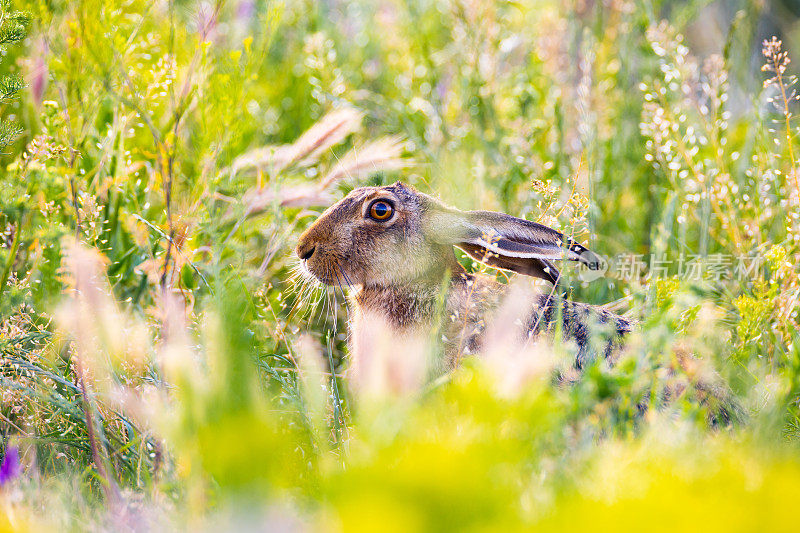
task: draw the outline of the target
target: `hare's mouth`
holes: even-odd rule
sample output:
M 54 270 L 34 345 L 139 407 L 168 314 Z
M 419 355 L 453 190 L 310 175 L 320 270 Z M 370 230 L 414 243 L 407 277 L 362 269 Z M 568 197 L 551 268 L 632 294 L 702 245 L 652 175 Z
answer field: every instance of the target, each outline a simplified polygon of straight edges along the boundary
M 328 272 L 319 272 L 312 266 L 308 264 L 308 260 L 300 260 L 300 271 L 307 280 L 325 285 L 337 285 L 337 281 L 332 273 Z

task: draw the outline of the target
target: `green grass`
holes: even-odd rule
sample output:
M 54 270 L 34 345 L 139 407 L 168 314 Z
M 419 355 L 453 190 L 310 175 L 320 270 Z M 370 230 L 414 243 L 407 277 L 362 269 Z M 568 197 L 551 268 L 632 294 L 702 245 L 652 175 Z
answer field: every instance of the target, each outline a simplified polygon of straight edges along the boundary
M 0 456 L 18 448 L 23 472 L 0 486 L 0 528 L 95 530 L 125 523 L 140 529 L 237 529 L 279 524 L 294 529 L 354 530 L 647 529 L 789 530 L 795 521 L 791 490 L 800 483 L 800 346 L 798 337 L 800 228 L 793 63 L 781 55 L 790 45 L 761 44 L 755 28 L 763 7 L 742 1 L 739 14 L 717 15 L 723 30 L 711 57 L 699 57 L 698 28 L 705 4 L 652 2 L 568 8 L 558 1 L 231 1 L 219 3 L 87 0 L 78 2 L 0 2 L 3 12 L 25 11 L 26 39 L 7 43 L 1 72 L 21 76 L 28 87 L 0 104 L 3 127 L 23 129 L 0 158 Z M 516 359 L 512 342 L 487 347 L 496 357 L 472 357 L 450 375 L 430 375 L 423 384 L 377 383 L 359 389 L 347 378 L 347 308 L 342 294 L 299 282 L 292 250 L 300 233 L 331 203 L 355 187 L 401 180 L 460 208 L 495 209 L 560 228 L 613 261 L 607 277 L 589 283 L 570 277 L 574 300 L 612 304 L 641 324 L 614 366 L 597 360 L 579 375 L 570 371 L 575 348 L 557 340 Z M 741 414 L 736 424 L 709 423 L 720 402 Z M 783 29 L 790 43 L 795 26 L 787 16 Z M 700 277 L 687 274 L 688 264 L 704 265 Z

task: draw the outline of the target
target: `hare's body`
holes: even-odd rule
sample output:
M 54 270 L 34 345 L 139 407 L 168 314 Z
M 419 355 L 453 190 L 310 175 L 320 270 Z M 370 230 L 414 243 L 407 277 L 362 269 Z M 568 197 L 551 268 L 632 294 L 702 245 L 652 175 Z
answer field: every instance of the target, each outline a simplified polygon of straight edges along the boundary
M 454 367 L 463 356 L 479 352 L 483 345 L 484 333 L 505 295 L 507 287 L 488 277 L 470 274 L 462 271 L 451 274 L 447 288 L 440 285 L 393 288 L 368 286 L 357 291 L 351 300 L 354 310 L 351 320 L 351 328 L 354 333 L 352 351 L 357 356 L 362 350 L 364 332 L 369 335 L 363 319 L 365 315 L 371 317 L 371 324 L 380 323 L 401 335 L 429 340 L 435 337 L 443 342 L 446 367 Z M 564 300 L 552 293 L 540 292 L 534 296 L 527 308 L 522 310 L 521 320 L 515 329 L 521 338 L 514 341 L 525 341 L 553 331 L 558 323 L 566 338 L 573 340 L 579 349 L 574 366 L 580 368 L 591 353 L 588 345 L 590 328 L 595 325 L 610 332 L 603 351 L 604 356 L 609 357 L 616 341 L 632 329 L 631 322 L 600 307 Z
M 453 246 L 458 246 L 474 258 L 490 265 L 545 279 L 557 284 L 559 275 L 551 260 L 568 259 L 596 265 L 596 257 L 583 247 L 547 227 L 500 213 L 478 211 L 463 213 L 399 183 L 386 187 L 366 187 L 356 190 L 326 211 L 301 237 L 297 252 L 312 275 L 324 283 L 346 285 L 356 289 L 352 297 L 351 340 L 354 359 L 374 349 L 377 328 L 395 343 L 418 344 L 435 340 L 444 342 L 447 367 L 456 364 L 461 356 L 481 350 L 485 330 L 507 287 L 487 277 L 466 273 L 454 257 Z M 588 330 L 595 323 L 610 325 L 611 335 L 603 351 L 607 357 L 618 337 L 631 329 L 630 321 L 604 309 L 564 300 L 552 292 L 535 295 L 524 311 L 518 333 L 522 338 L 532 338 L 559 325 L 566 336 L 575 341 L 579 350 L 576 366 L 580 367 L 589 350 Z

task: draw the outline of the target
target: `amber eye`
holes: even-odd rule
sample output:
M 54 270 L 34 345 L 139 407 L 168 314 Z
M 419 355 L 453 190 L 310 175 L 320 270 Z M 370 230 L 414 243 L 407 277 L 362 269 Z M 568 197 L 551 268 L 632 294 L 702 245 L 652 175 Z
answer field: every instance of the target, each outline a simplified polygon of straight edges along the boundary
M 380 221 L 384 221 L 388 219 L 392 216 L 394 209 L 392 205 L 388 202 L 379 200 L 371 204 L 369 211 L 370 217 L 376 220 Z

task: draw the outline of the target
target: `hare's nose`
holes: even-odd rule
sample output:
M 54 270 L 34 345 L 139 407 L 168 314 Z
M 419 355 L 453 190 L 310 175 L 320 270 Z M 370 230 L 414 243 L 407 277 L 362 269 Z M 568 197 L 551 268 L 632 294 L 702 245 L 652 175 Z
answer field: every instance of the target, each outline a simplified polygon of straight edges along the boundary
M 303 260 L 309 259 L 313 254 L 315 250 L 315 245 L 311 243 L 300 243 L 297 247 L 296 252 L 299 257 Z

